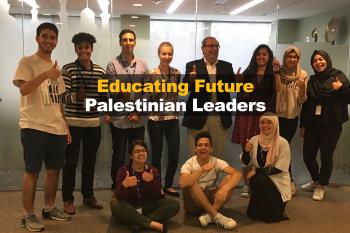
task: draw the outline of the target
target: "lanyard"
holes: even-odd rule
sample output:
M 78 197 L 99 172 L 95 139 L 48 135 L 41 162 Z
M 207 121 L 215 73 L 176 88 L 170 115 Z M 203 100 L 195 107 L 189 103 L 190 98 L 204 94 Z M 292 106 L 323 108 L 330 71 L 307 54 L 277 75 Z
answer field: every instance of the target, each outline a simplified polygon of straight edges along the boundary
M 169 66 L 168 77 L 168 79 L 164 73 L 163 75 L 163 73 L 160 68 L 161 67 L 158 67 L 162 77 L 162 79 L 167 80 L 165 81 L 170 82 L 171 77 L 170 68 Z
M 137 176 L 141 174 L 139 172 L 135 172 L 131 164 L 130 168 L 131 166 L 133 176 L 136 176 L 137 180 L 137 184 L 136 188 L 138 201 L 138 207 L 142 207 L 142 201 L 141 184 L 142 178 Z M 146 170 L 146 166 L 144 166 L 144 171 Z M 142 174 L 141 175 L 142 177 Z

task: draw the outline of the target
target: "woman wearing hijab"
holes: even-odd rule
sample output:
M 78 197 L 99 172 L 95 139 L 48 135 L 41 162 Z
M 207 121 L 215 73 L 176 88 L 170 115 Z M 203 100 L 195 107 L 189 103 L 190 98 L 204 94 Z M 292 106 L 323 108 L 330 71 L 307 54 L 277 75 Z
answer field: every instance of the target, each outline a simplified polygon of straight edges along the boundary
M 280 135 L 285 138 L 290 144 L 294 136 L 298 125 L 302 105 L 307 99 L 306 93 L 307 73 L 301 68 L 301 64 L 300 60 L 301 56 L 300 49 L 294 46 L 289 46 L 285 51 L 283 59 L 283 64 L 280 69 L 279 74 L 280 75 L 276 75 L 276 80 L 278 80 L 279 84 L 277 88 L 276 109 L 276 113 L 279 118 Z M 292 195 L 296 195 L 296 186 L 292 179 L 291 166 L 289 168 L 289 172 L 291 176 L 291 183 Z
M 266 107 L 266 112 L 274 112 L 275 82 L 275 77 L 273 67 L 273 53 L 269 46 L 261 43 L 254 51 L 250 62 L 243 74 L 237 73 L 237 82 L 250 83 L 254 83 L 254 92 L 250 93 L 238 93 L 237 102 L 264 102 Z M 262 113 L 260 112 L 246 113 L 248 112 L 243 113 L 237 112 L 233 129 L 231 142 L 234 144 L 240 144 L 242 147 L 242 151 L 245 147 L 246 141 L 255 135 L 259 134 L 259 119 Z M 245 184 L 240 195 L 242 197 L 249 197 L 249 187 L 244 179 Z M 247 173 L 249 169 L 243 169 L 243 174 Z
M 180 207 L 178 202 L 176 200 L 168 198 L 164 198 L 164 194 L 160 182 L 159 174 L 156 168 L 146 164 L 148 149 L 144 141 L 140 140 L 136 140 L 129 146 L 129 152 L 131 157 L 130 164 L 121 167 L 118 171 L 116 179 L 116 200 L 113 200 L 111 204 L 112 215 L 117 220 L 131 225 L 131 232 L 138 232 L 142 228 L 155 230 L 159 232 L 168 232 L 164 222 L 178 213 Z
M 323 199 L 324 195 L 324 187 L 328 186 L 333 167 L 333 154 L 342 131 L 342 124 L 349 119 L 347 104 L 349 100 L 349 82 L 345 74 L 340 70 L 333 68 L 331 59 L 327 52 L 320 50 L 315 50 L 311 57 L 311 65 L 314 71 L 314 75 L 311 74 L 307 89 L 307 101 L 303 104 L 300 121 L 301 134 L 304 138 L 303 149 L 303 159 L 311 175 L 312 181 L 302 186 L 302 189 L 306 191 L 313 191 L 313 199 L 318 201 Z M 320 150 L 321 158 L 321 165 L 320 169 L 316 158 L 318 150 Z
M 264 113 L 259 120 L 259 124 L 260 134 L 253 137 L 247 142 L 244 150 L 241 156 L 241 160 L 246 166 L 251 165 L 252 169 L 246 177 L 249 182 L 250 188 L 250 200 L 247 211 L 247 215 L 254 220 L 259 220 L 267 222 L 275 222 L 289 219 L 283 215 L 283 214 L 287 201 L 291 198 L 290 175 L 288 170 L 290 163 L 290 149 L 288 141 L 279 135 L 279 128 L 278 117 L 272 113 Z

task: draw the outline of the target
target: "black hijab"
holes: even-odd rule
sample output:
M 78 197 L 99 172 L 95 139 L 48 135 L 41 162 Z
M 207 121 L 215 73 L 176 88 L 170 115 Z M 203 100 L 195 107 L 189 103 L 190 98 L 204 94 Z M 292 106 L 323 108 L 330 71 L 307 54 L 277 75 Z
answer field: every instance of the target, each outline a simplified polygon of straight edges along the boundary
M 335 91 L 332 87 L 332 83 L 336 81 L 337 77 L 347 89 L 349 84 L 349 83 L 345 74 L 341 71 L 337 69 L 333 68 L 331 59 L 329 55 L 326 51 L 320 50 L 315 50 L 311 57 L 311 65 L 313 69 L 315 74 L 310 76 L 310 79 L 308 85 L 309 92 L 307 93 L 313 98 L 318 99 L 323 96 L 328 96 L 332 95 Z M 326 70 L 322 72 L 317 72 L 313 66 L 313 60 L 316 55 L 319 55 L 326 61 L 327 65 Z

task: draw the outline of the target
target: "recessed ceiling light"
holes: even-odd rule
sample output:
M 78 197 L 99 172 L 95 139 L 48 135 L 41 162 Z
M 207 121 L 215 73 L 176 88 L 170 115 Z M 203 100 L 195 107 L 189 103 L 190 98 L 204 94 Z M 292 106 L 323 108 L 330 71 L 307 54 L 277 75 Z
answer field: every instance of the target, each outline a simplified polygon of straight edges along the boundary
M 133 3 L 133 6 L 138 7 L 142 7 L 144 5 L 141 3 Z
M 43 13 L 44 16 L 51 16 L 51 14 L 47 13 Z
M 128 26 L 132 27 L 136 27 L 136 25 L 132 24 Z
M 138 19 L 140 17 L 138 16 L 131 16 L 132 19 Z
M 60 22 L 58 22 L 54 24 L 58 25 L 61 25 L 63 23 Z

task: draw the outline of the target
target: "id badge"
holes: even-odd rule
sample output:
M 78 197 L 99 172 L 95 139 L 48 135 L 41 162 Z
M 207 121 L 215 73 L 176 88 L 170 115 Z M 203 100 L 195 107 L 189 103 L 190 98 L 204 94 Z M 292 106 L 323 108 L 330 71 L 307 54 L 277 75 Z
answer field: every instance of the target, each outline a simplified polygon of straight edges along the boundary
M 139 208 L 135 210 L 137 211 L 137 212 L 142 215 L 142 208 Z
M 321 114 L 322 106 L 321 105 L 317 105 L 316 108 L 315 115 L 320 116 Z

